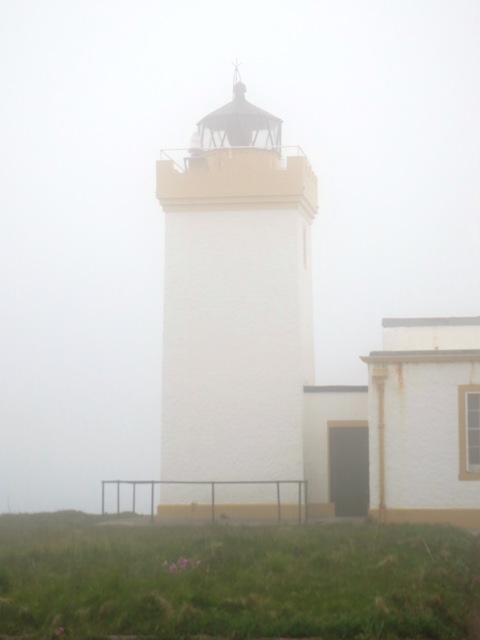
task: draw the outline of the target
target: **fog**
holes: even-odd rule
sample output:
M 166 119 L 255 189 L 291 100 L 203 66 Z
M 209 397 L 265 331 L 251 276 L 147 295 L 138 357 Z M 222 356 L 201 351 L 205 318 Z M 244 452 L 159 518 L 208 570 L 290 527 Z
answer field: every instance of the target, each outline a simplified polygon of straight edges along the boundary
M 476 0 L 262 0 L 136 0 L 3 0 L 0 4 L 0 303 L 0 431 L 0 512 L 76 509 L 99 512 L 102 479 L 156 479 L 160 463 L 163 216 L 155 195 L 155 163 L 162 148 L 187 147 L 197 120 L 231 99 L 233 63 L 238 58 L 248 100 L 283 119 L 284 145 L 301 145 L 319 180 L 319 211 L 313 231 L 316 360 L 317 384 L 366 384 L 366 368 L 358 357 L 381 347 L 381 318 L 480 315 L 480 6 Z

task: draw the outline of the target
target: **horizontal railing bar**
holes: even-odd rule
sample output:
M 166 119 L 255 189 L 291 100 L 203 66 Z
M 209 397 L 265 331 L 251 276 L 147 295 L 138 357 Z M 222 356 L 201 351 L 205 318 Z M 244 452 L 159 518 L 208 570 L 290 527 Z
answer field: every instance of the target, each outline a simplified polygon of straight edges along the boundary
M 194 484 L 211 485 L 212 483 L 219 484 L 274 484 L 281 483 L 279 484 L 305 483 L 305 480 L 273 480 L 269 481 L 265 480 L 251 481 L 219 481 L 215 480 L 209 481 L 174 481 L 166 480 L 162 481 L 154 480 L 147 481 L 113 480 L 103 480 L 102 483 L 109 484 L 187 484 Z

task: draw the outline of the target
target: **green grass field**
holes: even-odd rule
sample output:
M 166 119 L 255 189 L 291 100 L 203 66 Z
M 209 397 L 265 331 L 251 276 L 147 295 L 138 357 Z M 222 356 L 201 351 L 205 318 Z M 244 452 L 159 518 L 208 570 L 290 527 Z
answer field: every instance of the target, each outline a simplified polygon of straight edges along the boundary
M 167 639 L 205 636 L 228 638 L 414 638 L 463 639 L 476 637 L 472 625 L 480 610 L 480 542 L 474 534 L 443 526 L 390 526 L 347 524 L 292 526 L 237 527 L 226 525 L 168 527 L 150 526 L 98 526 L 105 518 L 74 512 L 50 514 L 0 516 L 0 637 L 26 638 L 104 638 L 117 635 Z

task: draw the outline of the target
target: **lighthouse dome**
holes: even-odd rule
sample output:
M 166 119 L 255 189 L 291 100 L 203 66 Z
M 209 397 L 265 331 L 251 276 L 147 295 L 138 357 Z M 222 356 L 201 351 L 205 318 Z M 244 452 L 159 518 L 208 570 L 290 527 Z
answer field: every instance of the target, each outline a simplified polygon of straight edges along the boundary
M 243 147 L 254 147 L 280 150 L 281 145 L 281 130 L 282 120 L 247 101 L 245 97 L 246 91 L 246 86 L 243 82 L 239 81 L 233 85 L 233 100 L 225 105 L 207 115 L 198 122 L 198 130 L 202 148 Z

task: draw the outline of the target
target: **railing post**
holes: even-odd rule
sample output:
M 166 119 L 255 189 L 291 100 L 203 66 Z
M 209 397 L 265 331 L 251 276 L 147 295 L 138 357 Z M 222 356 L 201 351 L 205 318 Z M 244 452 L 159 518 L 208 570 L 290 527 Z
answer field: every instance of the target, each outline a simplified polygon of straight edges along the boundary
M 277 513 L 278 521 L 280 524 L 281 520 L 281 512 L 280 493 L 280 482 L 278 481 L 276 482 L 277 488 Z
M 133 494 L 132 513 L 135 514 L 136 502 L 136 483 L 135 481 L 132 483 L 133 487 Z
M 215 484 L 213 481 L 211 484 L 211 489 L 212 509 L 212 514 L 211 512 L 212 523 L 216 522 L 215 521 Z
M 105 481 L 102 481 L 102 517 L 105 513 Z
M 301 492 L 302 485 L 302 481 L 298 481 L 298 524 L 301 524 L 301 515 L 302 497 L 302 490 Z
M 154 521 L 154 481 L 152 481 L 151 486 L 151 522 L 153 525 Z
M 118 481 L 116 482 L 117 486 L 117 516 L 119 516 L 120 512 L 120 481 Z
M 304 482 L 304 497 L 305 509 L 304 522 L 307 523 L 308 521 L 308 482 L 306 479 Z

